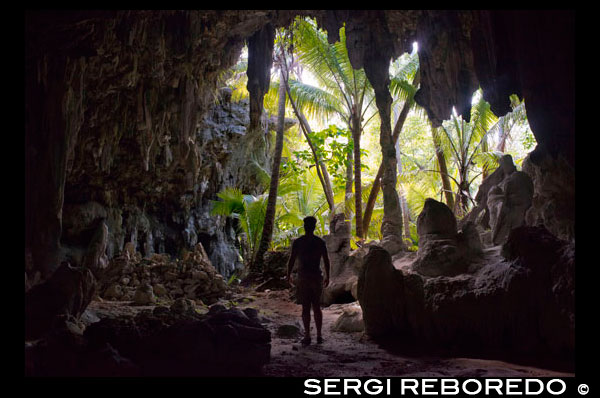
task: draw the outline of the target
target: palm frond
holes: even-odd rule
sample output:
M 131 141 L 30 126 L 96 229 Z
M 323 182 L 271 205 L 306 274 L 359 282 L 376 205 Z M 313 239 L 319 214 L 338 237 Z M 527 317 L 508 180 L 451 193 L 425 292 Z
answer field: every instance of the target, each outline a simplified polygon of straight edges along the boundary
M 244 210 L 244 196 L 239 188 L 227 187 L 220 191 L 216 196 L 222 200 L 216 201 L 211 201 L 211 206 L 210 215 L 232 216 L 234 214 L 243 214 Z

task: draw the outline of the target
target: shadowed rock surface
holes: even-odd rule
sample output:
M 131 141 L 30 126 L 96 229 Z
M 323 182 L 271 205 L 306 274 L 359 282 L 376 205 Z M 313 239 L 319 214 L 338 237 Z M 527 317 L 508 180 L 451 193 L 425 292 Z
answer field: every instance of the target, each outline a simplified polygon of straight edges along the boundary
M 443 276 L 431 278 L 415 272 L 408 272 L 394 268 L 389 253 L 376 245 L 369 249 L 358 285 L 359 302 L 363 310 L 366 332 L 373 336 L 385 336 L 447 350 L 473 354 L 512 354 L 549 357 L 554 356 L 569 360 L 574 346 L 574 257 L 570 244 L 555 237 L 542 227 L 521 227 L 511 231 L 507 242 L 503 248 L 503 256 L 493 255 L 487 258 L 483 266 L 471 273 L 464 273 L 453 277 Z

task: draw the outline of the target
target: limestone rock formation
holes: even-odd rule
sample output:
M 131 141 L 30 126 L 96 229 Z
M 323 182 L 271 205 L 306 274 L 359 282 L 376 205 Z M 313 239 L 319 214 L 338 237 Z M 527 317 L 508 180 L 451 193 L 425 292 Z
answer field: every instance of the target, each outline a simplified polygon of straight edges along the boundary
M 328 305 L 338 302 L 346 302 L 357 297 L 351 295 L 356 290 L 352 288 L 357 284 L 357 276 L 356 272 L 347 260 L 350 254 L 350 223 L 345 220 L 345 215 L 340 213 L 333 216 L 330 223 L 329 234 L 323 237 L 326 243 L 330 265 L 330 284 L 323 291 L 322 301 L 324 305 Z
M 478 204 L 460 223 L 475 222 L 485 229 L 491 229 L 491 244 L 499 245 L 505 242 L 508 235 L 511 230 L 525 224 L 525 217 L 528 210 L 531 206 L 534 193 L 534 186 L 531 178 L 527 173 L 517 170 L 510 155 L 504 155 L 500 160 L 500 166 L 482 182 L 475 199 Z
M 338 317 L 334 323 L 331 328 L 332 331 L 343 332 L 362 332 L 364 329 L 364 324 L 362 314 L 362 309 L 359 307 L 348 307 L 344 308 L 342 314 Z
M 553 159 L 543 145 L 538 145 L 534 151 L 527 156 L 523 163 L 523 171 L 531 177 L 534 187 L 532 205 L 527 212 L 526 217 L 527 224 L 532 226 L 543 225 L 556 236 L 562 239 L 569 240 L 575 240 L 575 175 L 573 167 L 562 156 L 557 159 Z
M 457 223 L 453 213 L 444 203 L 429 198 L 425 201 L 423 209 L 417 220 L 417 232 L 419 236 L 419 247 L 417 257 L 413 264 L 414 271 L 426 276 L 453 276 L 466 272 L 470 262 L 482 253 L 482 244 L 479 236 L 479 232 L 472 223 L 466 223 L 461 231 L 457 231 Z
M 503 355 L 507 353 L 534 355 L 550 355 L 569 359 L 574 345 L 574 320 L 573 281 L 574 261 L 569 243 L 559 240 L 544 230 L 521 227 L 511 231 L 505 249 L 506 260 L 499 256 L 474 272 L 455 276 L 427 277 L 415 272 L 405 272 L 395 269 L 387 252 L 379 247 L 370 247 L 358 286 L 359 302 L 362 307 L 366 333 L 373 336 L 394 336 L 397 340 L 422 344 L 426 348 L 460 349 L 462 353 Z
M 172 260 L 168 254 L 155 254 L 144 260 L 139 252 L 132 254 L 127 249 L 112 260 L 106 271 L 102 284 L 108 287 L 104 290 L 103 297 L 107 299 L 131 300 L 141 305 L 146 305 L 156 302 L 156 296 L 174 299 L 185 298 L 203 301 L 210 305 L 226 294 L 227 286 L 224 279 L 212 265 L 210 260 L 201 243 L 197 243 L 193 251 L 185 252 L 181 259 Z
M 138 305 L 150 305 L 156 302 L 156 297 L 153 290 L 152 286 L 148 283 L 142 283 L 136 288 L 133 298 L 133 302 Z

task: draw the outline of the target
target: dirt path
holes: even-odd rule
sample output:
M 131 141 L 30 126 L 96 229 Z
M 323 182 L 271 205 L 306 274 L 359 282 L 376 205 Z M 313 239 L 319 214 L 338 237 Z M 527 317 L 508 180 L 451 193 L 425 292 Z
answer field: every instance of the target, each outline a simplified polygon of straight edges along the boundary
M 313 319 L 311 323 L 313 344 L 304 347 L 300 343 L 302 333 L 293 338 L 284 338 L 276 336 L 280 325 L 296 325 L 302 332 L 301 317 L 301 306 L 290 301 L 288 290 L 259 292 L 246 288 L 233 295 L 230 300 L 223 300 L 219 302 L 227 306 L 235 305 L 239 308 L 251 307 L 259 310 L 259 316 L 263 318 L 264 324 L 271 332 L 271 361 L 264 368 L 264 376 L 323 377 L 362 377 L 374 376 L 378 377 L 395 376 L 436 377 L 568 377 L 574 374 L 523 366 L 501 361 L 465 358 L 410 357 L 396 355 L 384 349 L 364 336 L 362 332 L 348 333 L 330 331 L 332 325 L 347 306 L 357 306 L 359 303 L 335 304 L 323 309 L 323 335 L 325 342 L 321 345 L 315 344 L 316 335 Z M 108 316 L 131 315 L 145 309 L 151 309 L 155 306 L 131 306 L 129 302 L 101 301 L 93 301 L 89 308 L 101 318 Z M 201 311 L 208 311 L 205 306 Z
M 406 357 L 395 355 L 381 348 L 364 336 L 362 332 L 355 333 L 331 332 L 331 327 L 345 306 L 359 305 L 357 303 L 332 305 L 323 309 L 323 330 L 324 344 L 318 345 L 314 343 L 316 333 L 311 319 L 311 332 L 314 344 L 304 347 L 299 342 L 301 336 L 291 339 L 277 337 L 276 332 L 278 327 L 283 324 L 295 324 L 301 328 L 301 306 L 290 301 L 288 290 L 262 293 L 254 292 L 246 296 L 255 300 L 239 307 L 251 307 L 259 309 L 261 315 L 271 320 L 266 326 L 272 333 L 271 362 L 264 367 L 265 376 L 326 377 L 398 376 L 435 377 L 529 377 L 574 376 L 570 373 L 564 373 L 513 364 L 501 361 L 464 358 Z

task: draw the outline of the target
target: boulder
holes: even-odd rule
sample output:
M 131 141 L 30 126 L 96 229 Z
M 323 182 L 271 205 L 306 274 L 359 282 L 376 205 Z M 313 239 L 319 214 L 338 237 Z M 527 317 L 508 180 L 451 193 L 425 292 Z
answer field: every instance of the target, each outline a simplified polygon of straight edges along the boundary
M 467 272 L 470 263 L 482 254 L 482 245 L 478 230 L 472 222 L 466 222 L 463 226 L 461 231 L 457 231 L 457 222 L 451 210 L 443 203 L 430 198 L 425 201 L 423 209 L 417 220 L 417 231 L 419 235 L 419 246 L 417 256 L 412 266 L 413 270 L 423 275 L 434 277 L 439 276 L 452 276 Z
M 103 297 L 107 299 L 118 299 L 122 297 L 123 295 L 123 290 L 121 286 L 117 283 L 113 283 L 108 287 L 104 293 Z
M 450 208 L 443 203 L 430 198 L 426 198 L 423 209 L 417 219 L 417 232 L 420 237 L 423 236 L 433 235 L 437 237 L 455 237 L 457 230 L 457 224 L 456 219 Z
M 574 260 L 572 247 L 565 241 L 561 241 L 545 230 L 528 227 L 519 227 L 510 232 L 507 243 L 503 247 L 505 258 L 497 254 L 474 272 L 451 276 L 427 277 L 412 271 L 403 272 L 394 268 L 389 255 L 385 250 L 375 247 L 370 248 L 358 286 L 359 303 L 362 309 L 366 333 L 374 337 L 388 336 L 408 344 L 420 344 L 424 347 L 455 350 L 472 355 L 505 355 L 509 353 L 541 358 L 547 356 L 571 360 L 574 344 Z
M 350 224 L 345 218 L 343 213 L 333 215 L 330 225 L 330 233 L 323 237 L 326 243 L 330 265 L 330 284 L 323 290 L 322 301 L 324 305 L 347 302 L 357 300 L 353 293 L 358 278 L 356 271 L 349 260 L 350 252 Z
M 338 317 L 334 323 L 331 328 L 332 331 L 345 332 L 360 332 L 364 331 L 364 325 L 362 313 L 362 309 L 360 307 L 356 307 L 352 307 L 344 308 L 342 314 Z
M 403 327 L 402 323 L 404 316 L 404 307 L 402 302 L 404 289 L 403 284 L 402 272 L 393 268 L 391 256 L 388 251 L 381 247 L 373 245 L 369 247 L 365 258 L 364 265 L 358 278 L 357 291 L 359 302 L 362 309 L 365 331 L 373 337 Z
M 133 300 L 135 304 L 140 305 L 150 305 L 156 303 L 156 298 L 152 287 L 149 283 L 145 283 L 139 285 L 134 294 Z

